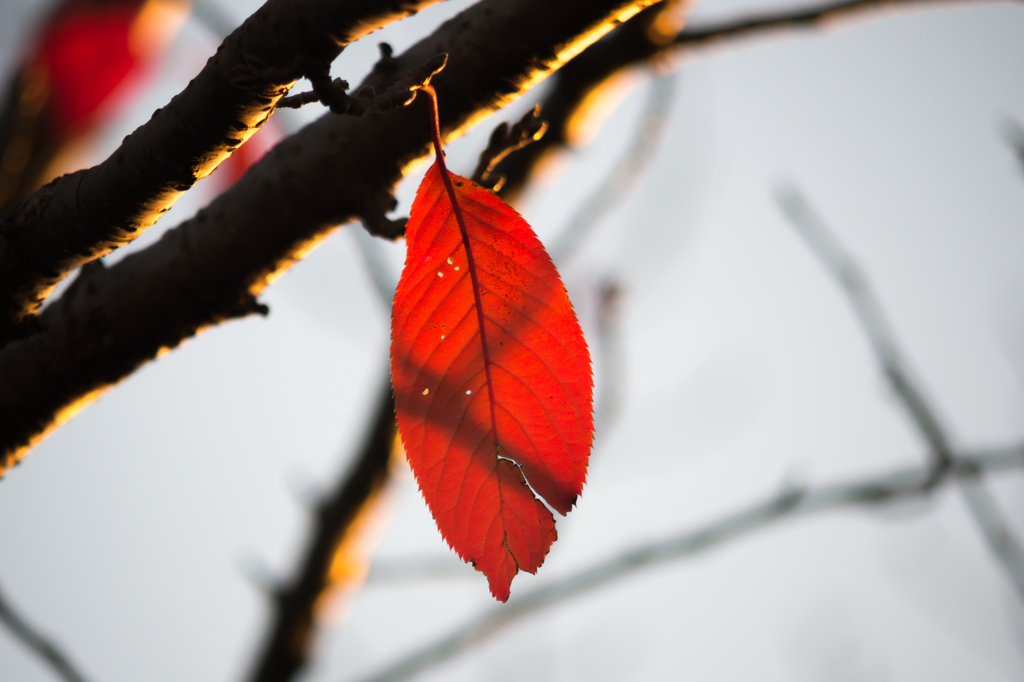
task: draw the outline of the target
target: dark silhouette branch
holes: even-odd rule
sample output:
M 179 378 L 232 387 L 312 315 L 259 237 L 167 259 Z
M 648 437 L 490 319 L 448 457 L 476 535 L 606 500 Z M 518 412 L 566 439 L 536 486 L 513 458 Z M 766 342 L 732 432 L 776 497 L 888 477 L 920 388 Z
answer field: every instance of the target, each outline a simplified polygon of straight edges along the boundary
M 913 12 L 983 5 L 1013 4 L 1020 0 L 843 0 L 814 7 L 774 12 L 758 13 L 721 23 L 700 27 L 687 27 L 671 43 L 672 48 L 682 47 L 687 50 L 730 45 L 735 42 L 756 39 L 783 37 L 787 33 L 805 31 L 838 30 L 862 23 L 900 16 Z
M 369 435 L 356 461 L 355 468 L 314 509 L 314 525 L 308 547 L 293 581 L 273 594 L 273 616 L 267 640 L 257 653 L 254 669 L 249 678 L 253 682 L 285 682 L 296 678 L 311 659 L 319 621 L 323 619 L 323 612 L 340 606 L 332 603 L 344 598 L 363 584 L 369 562 L 366 533 L 380 511 L 383 496 L 390 478 L 396 435 L 394 404 L 389 379 L 381 387 L 378 407 L 372 419 Z
M 777 191 L 777 200 L 791 222 L 810 249 L 840 286 L 854 310 L 858 320 L 889 383 L 904 406 L 911 421 L 929 447 L 933 475 L 939 477 L 957 462 L 948 433 L 907 364 L 895 341 L 895 337 L 869 282 L 855 261 L 834 236 L 825 223 L 794 188 Z M 995 501 L 984 485 L 980 470 L 961 465 L 957 481 L 968 508 L 996 558 L 1003 567 L 1022 600 L 1024 600 L 1024 552 L 1013 536 Z
M 693 57 L 712 49 L 752 44 L 758 39 L 780 38 L 797 31 L 837 30 L 857 23 L 887 18 L 907 11 L 998 4 L 1020 0 L 844 0 L 810 8 L 786 9 L 715 23 L 701 27 L 686 28 L 674 35 L 664 34 L 666 21 L 658 21 L 663 12 L 672 12 L 672 8 L 666 5 L 655 6 L 638 15 L 580 55 L 557 74 L 555 85 L 542 103 L 541 115 L 550 125 L 549 131 L 540 142 L 510 156 L 495 169 L 507 179 L 501 194 L 508 202 L 514 202 L 534 170 L 548 154 L 572 146 L 576 134 L 573 123 L 581 118 L 592 95 L 613 76 L 623 70 L 676 54 Z
M 405 169 L 428 153 L 429 135 L 425 105 L 416 103 L 383 115 L 357 118 L 327 115 L 278 145 L 233 186 L 192 219 L 167 232 L 157 244 L 126 257 L 111 267 L 84 268 L 70 289 L 41 314 L 45 329 L 36 337 L 16 341 L 0 352 L 0 473 L 16 463 L 35 442 L 137 368 L 205 328 L 260 310 L 254 296 L 340 225 L 359 216 L 397 184 Z M 441 98 L 441 124 L 445 137 L 454 138 L 546 77 L 573 55 L 653 0 L 575 0 L 554 4 L 546 0 L 484 0 L 462 12 L 395 60 L 395 70 L 376 69 L 364 83 L 380 91 L 442 51 L 451 55 L 446 69 L 432 81 Z
M 30 624 L 9 604 L 5 596 L 0 590 L 0 620 L 21 643 L 48 665 L 54 672 L 67 682 L 86 682 L 86 678 L 60 647 Z
M 662 14 L 674 10 L 671 4 L 663 3 L 648 8 L 573 59 L 554 76 L 555 83 L 541 104 L 541 116 L 548 124 L 548 130 L 541 140 L 509 156 L 496 166 L 494 172 L 504 177 L 505 182 L 499 193 L 509 204 L 514 202 L 543 158 L 555 150 L 569 146 L 574 135 L 569 126 L 590 94 L 619 71 L 629 66 L 645 62 L 664 48 L 655 41 L 658 36 L 651 31 Z
M 342 3 L 316 0 L 269 0 L 230 35 L 196 78 L 166 106 L 157 110 L 147 123 L 128 136 L 114 154 L 98 166 L 58 178 L 22 202 L 0 221 L 0 345 L 36 329 L 34 314 L 55 286 L 73 270 L 131 241 L 159 219 L 196 181 L 208 175 L 265 123 L 278 101 L 300 76 L 324 72 L 347 44 L 383 26 L 441 0 L 350 0 Z
M 501 177 L 492 177 L 492 172 L 496 164 L 512 152 L 540 139 L 547 130 L 547 123 L 539 117 L 539 106 L 535 106 L 523 116 L 520 120 L 510 127 L 507 122 L 502 122 L 492 132 L 487 146 L 481 154 L 476 168 L 471 176 L 471 180 L 494 191 L 498 191 L 505 180 Z
M 298 108 L 316 102 L 326 105 L 332 113 L 340 115 L 360 115 L 384 113 L 411 103 L 417 92 L 429 85 L 430 78 L 443 69 L 448 56 L 442 53 L 431 58 L 426 64 L 410 73 L 403 79 L 393 84 L 379 96 L 371 85 L 365 86 L 353 95 L 348 95 L 349 83 L 341 79 L 330 79 L 329 65 L 321 65 L 316 70 L 311 69 L 306 72 L 312 87 L 312 91 L 284 98 L 278 102 L 278 108 Z M 393 64 L 392 48 L 386 43 L 381 43 L 382 58 L 378 68 Z
M 959 457 L 950 468 L 939 470 L 930 465 L 902 469 L 856 481 L 809 488 L 789 487 L 774 495 L 691 531 L 687 531 L 616 554 L 585 569 L 577 571 L 512 599 L 504 606 L 489 609 L 442 637 L 400 659 L 377 673 L 362 678 L 362 682 L 396 682 L 407 680 L 456 656 L 488 639 L 516 622 L 654 566 L 700 554 L 732 540 L 790 519 L 852 507 L 875 507 L 929 496 L 951 478 L 971 477 L 980 471 L 1000 471 L 1024 468 L 1024 445 Z

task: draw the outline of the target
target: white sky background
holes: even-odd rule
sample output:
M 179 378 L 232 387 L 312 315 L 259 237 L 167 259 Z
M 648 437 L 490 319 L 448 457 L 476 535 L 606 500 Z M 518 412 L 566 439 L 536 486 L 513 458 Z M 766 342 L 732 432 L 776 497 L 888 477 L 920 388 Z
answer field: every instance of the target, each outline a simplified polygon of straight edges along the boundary
M 919 462 L 925 449 L 885 384 L 845 299 L 779 212 L 770 191 L 783 180 L 797 183 L 870 276 L 907 355 L 960 447 L 977 448 L 1024 439 L 1024 173 L 998 132 L 1002 116 L 1024 121 L 1024 9 L 1005 6 L 926 13 L 719 53 L 681 69 L 663 144 L 645 179 L 562 271 L 588 334 L 593 335 L 595 287 L 611 275 L 627 290 L 622 321 L 627 375 L 622 414 L 600 441 L 578 509 L 557 524 L 560 538 L 538 576 L 519 575 L 512 596 L 636 543 L 695 526 L 776 491 L 785 479 L 828 483 Z M 44 442 L 0 484 L 0 585 L 22 612 L 62 643 L 93 681 L 239 680 L 264 634 L 267 603 L 242 570 L 261 561 L 272 574 L 289 575 L 308 528 L 300 492 L 330 487 L 358 446 L 387 355 L 388 314 L 375 297 L 351 232 L 346 227 L 265 293 L 271 316 L 222 325 L 143 369 Z M 428 675 L 423 680 L 622 680 L 899 681 L 1018 680 L 1024 676 L 1024 609 L 953 490 L 925 504 L 832 513 L 772 527 L 690 560 L 661 566 L 523 623 Z M 306 680 L 343 682 L 372 671 L 494 603 L 481 575 L 363 590 L 347 621 L 323 639 L 321 658 Z M 623 152 L 644 106 L 648 85 L 643 78 L 593 142 L 532 191 L 523 213 L 544 239 L 555 234 Z M 189 23 L 171 50 L 161 85 L 105 137 L 108 150 L 196 74 L 216 45 L 200 26 Z M 394 516 L 377 554 L 381 559 L 448 554 L 408 474 L 397 488 Z M 469 2 L 451 0 L 349 49 L 334 70 L 354 82 L 371 67 L 379 39 L 402 49 Z M 0 65 L 8 69 L 36 3 L 26 0 L 0 2 Z M 55 678 L 0 628 L 0 680 L 41 681 Z M 991 487 L 1020 538 L 1024 538 L 1024 475 L 1002 475 Z M 492 124 L 449 148 L 452 169 L 468 174 Z M 139 242 L 145 245 L 206 202 L 202 184 Z M 774 3 L 709 0 L 696 11 L 694 23 Z M 220 2 L 239 21 L 259 3 Z M 400 212 L 407 213 L 418 176 L 402 184 Z M 405 248 L 397 244 L 388 251 L 396 276 Z

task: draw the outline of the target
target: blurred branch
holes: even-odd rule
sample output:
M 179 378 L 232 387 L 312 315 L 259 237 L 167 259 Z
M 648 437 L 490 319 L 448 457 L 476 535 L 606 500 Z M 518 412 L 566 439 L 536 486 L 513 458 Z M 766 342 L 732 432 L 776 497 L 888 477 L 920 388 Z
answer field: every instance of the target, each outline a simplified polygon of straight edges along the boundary
M 623 24 L 603 40 L 584 51 L 556 74 L 554 86 L 542 103 L 541 113 L 550 126 L 548 133 L 541 142 L 509 156 L 495 171 L 506 177 L 506 183 L 501 193 L 510 203 L 515 201 L 535 169 L 547 155 L 574 144 L 574 121 L 580 118 L 602 85 L 623 70 L 679 54 L 688 58 L 697 56 L 710 49 L 745 46 L 766 38 L 782 38 L 797 31 L 839 30 L 863 22 L 881 20 L 908 11 L 1017 3 L 1021 0 L 847 0 L 840 2 L 832 2 L 810 8 L 784 9 L 682 29 L 665 18 L 672 14 L 686 18 L 676 3 L 666 2 L 649 8 Z
M 625 374 L 625 354 L 622 337 L 622 305 L 624 294 L 620 284 L 610 276 L 601 286 L 598 316 L 598 357 L 601 381 L 594 417 L 595 438 L 600 443 L 619 415 L 626 381 Z
M 853 259 L 845 250 L 826 225 L 795 188 L 787 188 L 777 191 L 777 200 L 799 234 L 840 286 L 854 310 L 889 383 L 905 407 L 912 422 L 930 448 L 933 475 L 937 477 L 956 462 L 946 429 L 915 379 L 895 343 L 895 338 L 869 282 Z M 962 467 L 957 479 L 969 510 L 995 556 L 1003 566 L 1020 597 L 1024 601 L 1024 553 L 1010 532 L 1009 527 L 983 482 L 980 471 Z
M 646 104 L 637 124 L 635 133 L 626 151 L 605 178 L 576 211 L 567 225 L 552 242 L 550 252 L 553 260 L 558 263 L 565 262 L 575 254 L 597 224 L 628 196 L 631 190 L 643 176 L 643 172 L 653 159 L 667 123 L 667 117 L 675 89 L 675 73 L 655 77 L 651 85 Z
M 915 424 L 931 448 L 930 456 L 934 458 L 936 469 L 948 467 L 952 460 L 952 450 L 948 437 L 911 373 L 896 344 L 893 332 L 864 273 L 798 191 L 793 188 L 781 188 L 776 193 L 776 199 L 793 226 L 815 255 L 840 285 L 855 313 L 890 384 L 905 406 Z
M 862 23 L 907 15 L 911 12 L 948 9 L 969 6 L 1007 4 L 1017 3 L 1021 0 L 844 0 L 814 7 L 759 13 L 701 27 L 689 27 L 680 33 L 672 42 L 672 47 L 684 47 L 687 51 L 721 45 L 725 46 L 743 40 L 784 37 L 788 33 L 804 31 L 840 30 Z
M 379 301 L 389 313 L 397 284 L 397 280 L 386 262 L 380 242 L 365 230 L 354 230 L 353 235 L 362 256 Z
M 1022 171 L 1024 171 L 1024 127 L 1017 121 L 1008 117 L 1002 121 L 1001 130 L 1005 142 L 1009 145 L 1016 155 Z
M 215 0 L 191 0 L 191 14 L 197 20 L 214 36 L 222 40 L 237 28 L 238 24 L 223 8 L 220 3 Z
M 446 635 L 404 657 L 375 674 L 362 678 L 363 682 L 396 682 L 409 679 L 458 655 L 518 621 L 656 565 L 693 556 L 750 533 L 789 519 L 855 506 L 875 506 L 929 496 L 950 478 L 972 477 L 979 471 L 1000 471 L 1024 468 L 1024 444 L 959 457 L 937 475 L 932 465 L 907 468 L 853 482 L 809 488 L 789 487 L 766 499 L 696 529 L 637 546 L 512 599 L 504 606 L 489 609 Z
M 77 670 L 75 665 L 59 646 L 40 633 L 12 608 L 0 590 L 0 621 L 6 625 L 15 637 L 48 665 L 66 682 L 86 682 L 85 676 Z
M 374 542 L 374 526 L 380 521 L 385 491 L 390 478 L 396 435 L 393 398 L 389 381 L 385 381 L 369 435 L 356 462 L 355 469 L 341 480 L 335 490 L 315 506 L 313 514 L 315 520 L 310 542 L 295 579 L 289 585 L 273 593 L 274 614 L 268 638 L 257 654 L 257 660 L 250 678 L 254 682 L 285 682 L 296 678 L 310 660 L 319 624 L 328 611 L 346 608 L 345 600 L 365 581 Z

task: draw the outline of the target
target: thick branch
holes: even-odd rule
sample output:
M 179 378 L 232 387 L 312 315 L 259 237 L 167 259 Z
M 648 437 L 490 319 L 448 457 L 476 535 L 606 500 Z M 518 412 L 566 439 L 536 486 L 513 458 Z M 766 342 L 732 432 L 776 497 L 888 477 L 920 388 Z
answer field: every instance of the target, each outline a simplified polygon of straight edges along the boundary
M 192 184 L 211 173 L 261 126 L 293 83 L 311 68 L 325 70 L 347 44 L 383 26 L 441 0 L 349 0 L 340 3 L 317 0 L 270 0 L 229 36 L 195 79 L 176 97 L 127 138 L 112 156 L 96 167 L 58 178 L 11 211 L 0 223 L 0 346 L 33 327 L 31 316 L 54 287 L 73 270 L 137 238 L 149 226 L 156 222 Z
M 429 130 L 425 105 L 415 103 L 385 115 L 361 118 L 326 116 L 277 146 L 232 187 L 197 216 L 165 234 L 158 244 L 129 256 L 108 269 L 93 267 L 84 270 L 67 293 L 42 313 L 45 329 L 39 336 L 14 342 L 0 353 L 0 472 L 6 470 L 46 433 L 163 350 L 174 347 L 203 328 L 257 310 L 254 297 L 338 226 L 355 218 L 398 182 L 407 167 L 428 152 Z M 446 137 L 454 137 L 536 84 L 582 49 L 653 0 L 573 0 L 553 4 L 546 0 L 485 0 L 461 13 L 394 61 L 394 69 L 376 69 L 365 82 L 380 93 L 401 76 L 443 51 L 451 55 L 446 69 L 433 80 L 441 99 L 442 128 Z
M 315 522 L 310 543 L 293 582 L 274 595 L 274 615 L 267 641 L 258 653 L 258 659 L 250 678 L 254 682 L 283 682 L 294 679 L 310 660 L 316 633 L 317 613 L 332 596 L 331 591 L 355 589 L 364 580 L 368 562 L 360 554 L 364 549 L 366 525 L 373 523 L 369 517 L 379 513 L 380 499 L 390 478 L 392 450 L 396 435 L 394 409 L 390 381 L 385 380 L 380 393 L 379 406 L 373 419 L 370 433 L 353 470 L 315 509 Z
M 517 621 L 632 575 L 646 568 L 696 555 L 737 538 L 788 519 L 855 506 L 873 506 L 928 496 L 951 477 L 972 476 L 975 471 L 1018 469 L 1024 467 L 1024 446 L 1017 446 L 960 458 L 937 478 L 931 465 L 901 470 L 854 482 L 829 485 L 810 489 L 792 488 L 723 517 L 700 528 L 641 545 L 547 584 L 510 601 L 502 607 L 489 609 L 448 634 L 406 656 L 379 672 L 363 679 L 363 682 L 396 682 L 409 679 L 452 658 L 487 639 Z

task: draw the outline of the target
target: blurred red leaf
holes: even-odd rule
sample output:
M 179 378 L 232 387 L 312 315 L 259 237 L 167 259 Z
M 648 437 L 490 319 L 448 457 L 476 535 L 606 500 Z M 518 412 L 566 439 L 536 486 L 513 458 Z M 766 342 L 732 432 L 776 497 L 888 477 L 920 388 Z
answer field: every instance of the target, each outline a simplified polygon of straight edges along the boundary
M 520 569 L 534 573 L 556 538 L 553 515 L 536 496 L 564 516 L 582 491 L 592 439 L 592 374 L 589 353 L 570 302 L 554 265 L 528 224 L 491 192 L 442 168 L 435 162 L 420 185 L 407 228 L 407 259 L 393 305 L 391 361 L 399 429 L 412 470 L 443 537 L 455 551 L 487 576 L 492 594 L 502 602 L 508 599 L 510 582 Z M 447 190 L 453 191 L 465 220 L 460 222 Z M 448 173 L 453 185 L 446 189 L 442 172 Z
M 153 61 L 161 54 L 187 14 L 188 3 L 183 0 L 63 0 L 55 4 L 22 59 L 0 110 L 0 157 L 6 159 L 0 171 L 0 215 L 55 176 L 74 169 L 83 161 L 72 153 L 78 142 L 89 139 L 111 116 L 120 112 L 152 72 Z
M 58 17 L 41 37 L 34 63 L 45 68 L 50 80 L 52 121 L 60 132 L 74 130 L 87 121 L 125 80 L 137 65 L 137 56 L 130 50 L 129 37 L 139 9 L 137 2 L 126 2 L 103 7 L 89 7 Z

